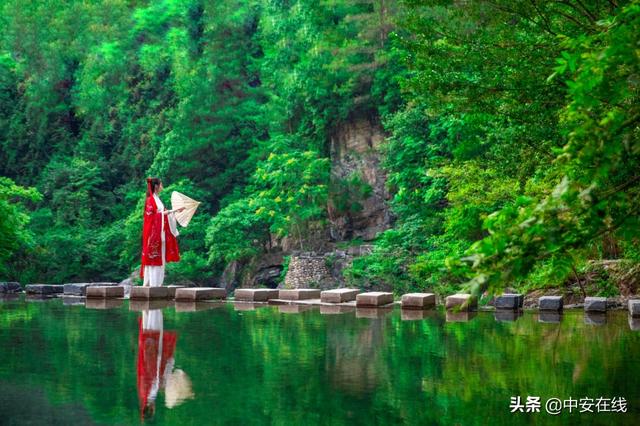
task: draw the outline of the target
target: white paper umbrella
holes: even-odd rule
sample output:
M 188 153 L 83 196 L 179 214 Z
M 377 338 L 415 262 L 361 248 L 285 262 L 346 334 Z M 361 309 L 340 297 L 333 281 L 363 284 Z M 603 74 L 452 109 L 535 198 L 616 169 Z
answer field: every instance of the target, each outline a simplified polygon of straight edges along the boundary
M 177 406 L 186 400 L 194 397 L 191 381 L 185 372 L 179 369 L 176 369 L 169 374 L 166 380 L 165 389 L 165 404 L 167 408 L 172 408 Z
M 175 212 L 175 217 L 178 223 L 183 227 L 187 227 L 191 219 L 198 207 L 201 203 L 190 198 L 183 194 L 173 190 L 171 197 L 172 210 L 177 210 L 181 208 L 185 209 L 179 212 Z

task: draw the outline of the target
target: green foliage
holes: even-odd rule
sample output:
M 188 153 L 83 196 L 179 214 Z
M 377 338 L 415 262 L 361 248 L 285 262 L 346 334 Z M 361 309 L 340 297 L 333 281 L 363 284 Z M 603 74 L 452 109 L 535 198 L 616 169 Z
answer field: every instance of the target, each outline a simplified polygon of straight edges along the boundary
M 10 179 L 4 177 L 0 177 L 0 276 L 10 279 L 16 279 L 16 272 L 11 270 L 8 265 L 9 260 L 21 251 L 32 250 L 34 245 L 33 235 L 26 226 L 30 219 L 23 202 L 28 201 L 34 202 L 41 199 L 41 194 L 34 188 L 25 188 L 17 185 Z

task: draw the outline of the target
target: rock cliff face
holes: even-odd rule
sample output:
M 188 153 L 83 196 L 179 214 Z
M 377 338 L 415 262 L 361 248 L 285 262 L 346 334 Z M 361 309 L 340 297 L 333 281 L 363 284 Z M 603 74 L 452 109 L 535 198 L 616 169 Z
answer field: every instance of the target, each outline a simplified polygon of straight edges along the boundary
M 384 135 L 381 126 L 366 118 L 361 118 L 344 123 L 337 127 L 331 139 L 330 149 L 332 166 L 331 177 L 334 182 L 342 182 L 355 181 L 362 182 L 368 191 L 363 188 L 352 190 L 342 194 L 334 194 L 329 206 L 330 228 L 329 232 L 332 240 L 341 241 L 359 238 L 365 241 L 373 240 L 378 232 L 389 228 L 391 221 L 391 217 L 386 201 L 390 198 L 385 185 L 386 177 L 382 169 L 379 148 L 384 139 Z M 347 206 L 341 205 L 335 198 L 341 197 L 345 199 Z
M 376 234 L 390 227 L 392 219 L 386 202 L 390 196 L 385 186 L 386 177 L 381 166 L 380 147 L 384 139 L 383 131 L 379 124 L 367 118 L 357 118 L 339 125 L 334 131 L 330 141 L 331 171 L 332 182 L 328 206 L 329 223 L 327 227 L 313 224 L 306 230 L 307 240 L 300 246 L 295 238 L 285 238 L 276 241 L 271 252 L 245 263 L 232 262 L 226 267 L 219 285 L 230 291 L 238 287 L 274 287 L 294 288 L 309 287 L 325 289 L 339 287 L 342 282 L 342 269 L 350 264 L 354 257 L 363 254 L 362 246 L 369 252 L 371 245 L 351 247 L 347 250 L 338 250 L 335 243 L 359 239 L 365 242 L 374 239 Z M 284 282 L 279 283 L 284 255 L 292 255 Z

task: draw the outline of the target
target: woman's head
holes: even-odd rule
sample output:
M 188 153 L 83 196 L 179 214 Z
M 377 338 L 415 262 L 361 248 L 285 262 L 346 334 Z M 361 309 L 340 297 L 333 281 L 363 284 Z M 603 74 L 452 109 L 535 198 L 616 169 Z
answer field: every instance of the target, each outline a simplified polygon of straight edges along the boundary
M 163 189 L 162 182 L 159 178 L 147 178 L 147 195 L 149 196 L 155 193 L 158 193 Z

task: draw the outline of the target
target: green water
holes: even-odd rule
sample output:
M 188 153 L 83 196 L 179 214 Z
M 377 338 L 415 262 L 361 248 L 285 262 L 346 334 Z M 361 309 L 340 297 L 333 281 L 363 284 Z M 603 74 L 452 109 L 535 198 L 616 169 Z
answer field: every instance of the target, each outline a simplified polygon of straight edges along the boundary
M 609 312 L 603 325 L 586 324 L 583 312 L 566 312 L 559 323 L 540 323 L 536 313 L 526 313 L 515 321 L 497 321 L 493 313 L 480 313 L 465 322 L 447 322 L 443 311 L 432 312 L 424 319 L 404 321 L 398 309 L 379 318 L 357 318 L 372 315 L 367 311 L 325 315 L 316 308 L 300 313 L 282 313 L 277 306 L 247 311 L 236 311 L 231 303 L 195 312 L 178 312 L 173 305 L 162 310 L 163 336 L 174 336 L 173 363 L 162 368 L 172 376 L 171 385 L 160 385 L 145 424 L 205 425 L 210 424 L 441 424 L 445 425 L 582 424 L 640 424 L 640 331 L 631 331 L 626 312 Z M 82 305 L 66 307 L 60 299 L 38 302 L 21 299 L 0 302 L 0 424 L 141 424 L 139 319 L 142 313 L 130 310 L 128 302 L 111 309 L 90 309 Z M 552 416 L 544 412 L 544 402 L 549 398 L 625 397 L 628 413 L 568 413 Z M 510 413 L 510 397 L 541 396 L 541 413 Z

